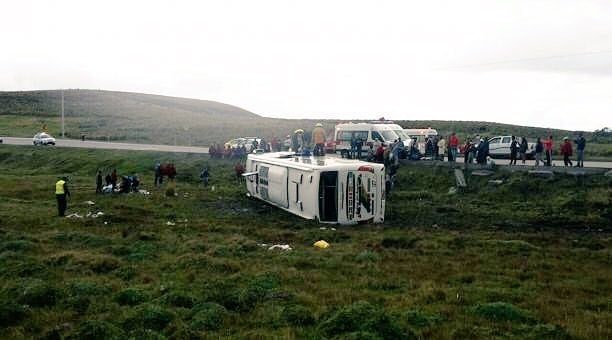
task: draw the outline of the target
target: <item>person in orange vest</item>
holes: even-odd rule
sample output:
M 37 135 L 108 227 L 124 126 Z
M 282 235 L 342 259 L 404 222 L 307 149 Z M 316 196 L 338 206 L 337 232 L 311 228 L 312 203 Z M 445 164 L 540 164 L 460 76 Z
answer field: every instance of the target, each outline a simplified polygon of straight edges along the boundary
M 312 132 L 312 140 L 314 144 L 313 154 L 316 156 L 323 156 L 325 153 L 325 149 L 326 133 L 321 123 L 317 123 L 315 127 Z
M 58 210 L 58 217 L 65 217 L 65 212 L 67 208 L 67 197 L 71 196 L 68 189 L 67 182 L 68 181 L 67 177 L 63 176 L 56 182 L 55 187 L 55 194 L 57 202 Z

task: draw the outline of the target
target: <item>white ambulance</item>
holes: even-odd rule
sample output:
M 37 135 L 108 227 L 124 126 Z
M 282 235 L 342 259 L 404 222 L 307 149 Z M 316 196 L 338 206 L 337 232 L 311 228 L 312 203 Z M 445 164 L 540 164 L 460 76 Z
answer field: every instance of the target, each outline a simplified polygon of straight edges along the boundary
M 351 140 L 360 138 L 363 142 L 362 151 L 365 155 L 371 144 L 375 151 L 381 143 L 383 143 L 388 146 L 400 137 L 389 124 L 379 123 L 344 123 L 335 125 L 335 150 L 341 154 L 343 158 L 348 158 L 351 148 Z
M 246 172 L 242 175 L 247 178 L 246 185 L 249 195 L 269 203 L 282 209 L 307 219 L 313 219 L 323 223 L 341 224 L 380 223 L 384 221 L 385 201 L 385 174 L 384 165 L 331 157 L 297 156 L 289 151 L 263 154 L 249 154 L 246 164 Z

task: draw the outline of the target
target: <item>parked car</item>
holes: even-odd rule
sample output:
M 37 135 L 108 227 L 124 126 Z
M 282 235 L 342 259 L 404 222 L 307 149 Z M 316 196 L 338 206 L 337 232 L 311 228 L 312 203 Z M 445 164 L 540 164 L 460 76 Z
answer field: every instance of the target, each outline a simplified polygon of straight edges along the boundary
M 489 139 L 489 152 L 491 158 L 510 158 L 510 152 L 511 136 L 496 136 Z M 527 158 L 532 159 L 535 155 L 535 143 L 529 143 L 528 141 Z M 520 145 L 521 138 L 517 136 L 517 141 Z
M 254 141 L 257 141 L 258 144 L 261 144 L 262 139 L 259 137 L 242 137 L 240 138 L 236 138 L 229 141 L 225 143 L 226 148 L 227 147 L 234 148 L 241 147 L 244 145 L 247 150 L 251 150 Z
M 56 144 L 56 140 L 52 136 L 45 132 L 41 132 L 36 134 L 33 138 L 33 145 L 54 145 Z

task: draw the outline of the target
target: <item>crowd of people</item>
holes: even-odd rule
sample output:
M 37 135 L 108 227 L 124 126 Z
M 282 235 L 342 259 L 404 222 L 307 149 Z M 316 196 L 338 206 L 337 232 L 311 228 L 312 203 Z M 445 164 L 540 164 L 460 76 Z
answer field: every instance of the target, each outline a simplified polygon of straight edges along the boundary
M 136 192 L 139 190 L 140 180 L 138 176 L 134 174 L 132 175 L 125 175 L 121 176 L 121 182 L 117 183 L 119 178 L 117 174 L 117 170 L 113 168 L 112 172 L 107 174 L 104 179 L 105 185 L 103 185 L 102 172 L 98 170 L 96 178 L 96 194 L 111 193 L 123 193 Z
M 448 162 L 455 162 L 459 154 L 463 155 L 464 164 L 487 164 L 489 157 L 491 156 L 489 146 L 489 138 L 477 136 L 474 138 L 468 138 L 464 144 L 460 146 L 459 140 L 454 132 L 448 138 L 448 144 L 444 136 L 425 137 L 425 159 L 439 160 L 443 161 L 446 154 Z M 509 165 L 517 165 L 517 161 L 521 159 L 521 164 L 525 165 L 531 153 L 535 161 L 535 166 L 552 166 L 552 162 L 554 149 L 554 141 L 552 135 L 545 139 L 537 137 L 532 150 L 526 137 L 517 138 L 516 136 L 511 136 L 509 151 Z M 565 166 L 573 166 L 572 158 L 574 147 L 568 136 L 564 137 L 559 150 L 560 154 L 563 158 Z M 574 141 L 576 152 L 576 167 L 584 167 L 584 152 L 586 145 L 586 140 L 581 132 Z

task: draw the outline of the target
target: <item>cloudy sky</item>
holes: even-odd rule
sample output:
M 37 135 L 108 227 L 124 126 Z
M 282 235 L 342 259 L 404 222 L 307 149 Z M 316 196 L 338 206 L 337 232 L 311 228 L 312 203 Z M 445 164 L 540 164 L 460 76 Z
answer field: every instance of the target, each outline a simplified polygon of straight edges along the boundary
M 537 126 L 589 130 L 612 125 L 612 1 L 578 0 L 526 0 L 328 1 L 246 0 L 201 1 L 49 1 L 3 0 L 0 23 L 0 90 L 85 88 L 141 92 L 215 100 L 239 106 L 264 116 L 283 117 L 366 118 L 471 120 L 483 120 Z

